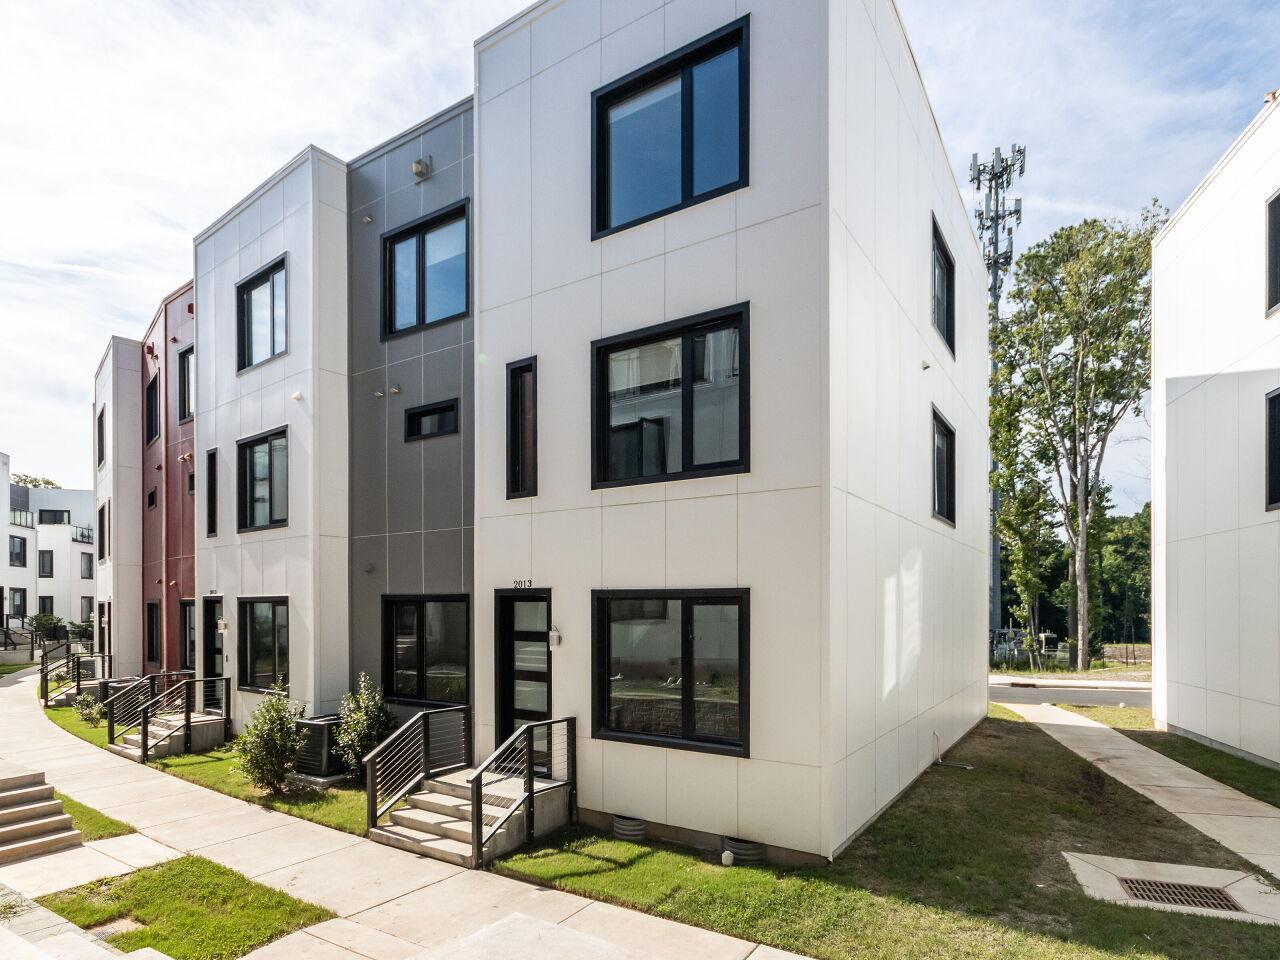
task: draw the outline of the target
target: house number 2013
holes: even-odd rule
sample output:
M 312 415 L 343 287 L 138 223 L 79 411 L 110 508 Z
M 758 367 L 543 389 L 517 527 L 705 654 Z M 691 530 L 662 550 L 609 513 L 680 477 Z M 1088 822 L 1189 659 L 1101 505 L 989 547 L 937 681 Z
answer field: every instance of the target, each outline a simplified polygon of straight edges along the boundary
M 527 589 L 533 586 L 533 580 L 514 580 L 513 583 L 515 589 Z

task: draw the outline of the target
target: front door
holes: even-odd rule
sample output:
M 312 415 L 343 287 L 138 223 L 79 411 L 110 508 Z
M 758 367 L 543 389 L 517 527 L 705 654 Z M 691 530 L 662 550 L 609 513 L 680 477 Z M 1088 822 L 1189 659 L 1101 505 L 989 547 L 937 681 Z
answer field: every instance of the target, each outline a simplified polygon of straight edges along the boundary
M 206 598 L 204 602 L 203 615 L 204 650 L 203 677 L 208 678 L 220 678 L 224 676 L 225 666 L 222 635 L 218 629 L 218 621 L 223 617 L 223 602 L 221 598 Z M 205 693 L 205 710 L 217 711 L 222 709 L 223 684 L 201 684 Z
M 500 590 L 495 593 L 496 619 L 497 708 L 497 740 L 499 745 L 523 724 L 551 719 L 551 664 L 549 644 L 551 621 L 551 590 Z M 541 743 L 545 738 L 545 730 L 538 738 Z

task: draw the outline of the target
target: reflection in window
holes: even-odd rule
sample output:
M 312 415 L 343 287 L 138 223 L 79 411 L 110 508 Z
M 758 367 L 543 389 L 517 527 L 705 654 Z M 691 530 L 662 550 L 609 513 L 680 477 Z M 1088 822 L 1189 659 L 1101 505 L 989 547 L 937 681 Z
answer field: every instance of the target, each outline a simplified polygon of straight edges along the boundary
M 242 601 L 240 605 L 239 685 L 262 689 L 272 689 L 277 683 L 287 687 L 289 670 L 288 603 L 285 599 Z
M 468 703 L 469 635 L 469 611 L 467 598 L 406 597 L 386 599 L 384 613 L 387 646 L 384 651 L 385 686 L 398 698 L 446 703 Z
M 681 120 L 681 79 L 676 77 L 621 102 L 608 110 L 610 154 L 609 177 L 610 225 L 623 224 L 657 211 L 680 204 L 682 197 Z
M 681 471 L 682 409 L 681 384 L 682 340 L 675 338 L 614 351 L 608 357 L 609 449 L 609 478 L 617 480 L 660 475 Z
M 282 261 L 268 268 L 238 287 L 238 368 L 245 369 L 286 351 L 287 346 L 287 294 L 285 265 Z
M 413 225 L 384 240 L 385 273 L 384 282 L 384 333 L 392 334 L 465 315 L 469 309 L 468 272 L 468 221 L 465 213 L 454 208 L 444 214 Z

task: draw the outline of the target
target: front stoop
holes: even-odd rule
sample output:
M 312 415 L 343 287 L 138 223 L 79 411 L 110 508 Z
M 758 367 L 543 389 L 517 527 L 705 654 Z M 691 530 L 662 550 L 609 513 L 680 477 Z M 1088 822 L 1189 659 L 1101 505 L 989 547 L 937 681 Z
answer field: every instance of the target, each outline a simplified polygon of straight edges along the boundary
M 377 826 L 367 831 L 370 839 L 411 852 L 467 868 L 484 866 L 475 862 L 472 846 L 473 814 L 469 778 L 474 771 L 466 769 L 426 781 L 421 791 L 407 796 L 403 806 L 391 811 L 389 824 Z M 564 825 L 568 818 L 568 785 L 560 782 L 537 780 L 535 784 L 536 826 L 539 835 Z M 524 810 L 517 810 L 484 844 L 483 858 L 486 862 L 518 848 L 525 840 Z M 481 812 L 486 830 L 508 812 L 517 799 L 519 787 L 500 785 L 488 792 Z
M 150 721 L 148 759 L 157 759 L 182 754 L 184 745 L 183 736 L 180 731 L 183 720 L 182 714 L 157 716 Z M 225 721 L 220 717 L 192 716 L 192 742 L 193 752 L 203 752 L 214 749 L 225 742 Z M 136 762 L 141 762 L 141 733 L 131 733 L 124 736 L 121 743 L 108 744 L 107 749 L 111 752 Z
M 62 803 L 53 796 L 53 787 L 45 783 L 44 773 L 0 763 L 0 865 L 80 845 L 81 833 L 72 827 L 71 817 L 64 813 Z

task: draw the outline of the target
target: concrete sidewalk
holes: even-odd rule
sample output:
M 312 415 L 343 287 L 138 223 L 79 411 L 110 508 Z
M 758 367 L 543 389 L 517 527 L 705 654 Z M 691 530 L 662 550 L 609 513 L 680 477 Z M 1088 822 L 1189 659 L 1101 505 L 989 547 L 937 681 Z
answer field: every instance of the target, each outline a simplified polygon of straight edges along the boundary
M 471 941 L 471 957 L 519 955 L 525 960 L 596 956 L 601 940 L 629 957 L 780 960 L 793 954 L 554 890 L 529 885 L 482 871 L 472 871 L 424 858 L 237 800 L 108 753 L 63 731 L 46 719 L 35 697 L 37 674 L 32 670 L 0 679 L 0 757 L 46 773 L 47 779 L 61 792 L 135 828 L 144 836 L 182 852 L 208 858 L 268 886 L 331 910 L 338 918 L 283 938 L 249 955 L 258 960 L 409 960 L 492 928 L 497 932 Z M 537 920 L 565 928 L 556 938 L 538 937 L 499 948 L 496 944 Z M 38 872 L 42 857 L 25 862 Z
M 1114 730 L 1079 714 L 1046 704 L 1002 704 L 1037 725 L 1057 741 L 1135 791 L 1143 795 L 1245 859 L 1280 879 L 1280 809 L 1252 798 L 1184 766 Z
M 1152 690 L 1151 681 L 1126 681 L 1122 680 L 1053 678 L 993 674 L 988 677 L 990 686 L 1012 686 L 1106 690 Z

